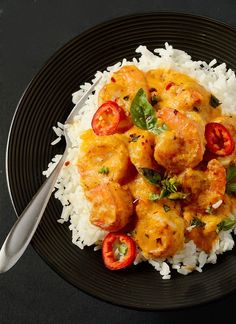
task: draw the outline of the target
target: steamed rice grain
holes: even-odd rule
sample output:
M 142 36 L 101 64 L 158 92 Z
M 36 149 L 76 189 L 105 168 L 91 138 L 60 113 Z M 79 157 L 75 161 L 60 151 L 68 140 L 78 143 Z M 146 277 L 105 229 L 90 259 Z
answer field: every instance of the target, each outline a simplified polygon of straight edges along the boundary
M 61 171 L 56 184 L 55 197 L 61 201 L 63 208 L 59 223 L 70 222 L 69 228 L 72 233 L 72 242 L 82 249 L 86 246 L 96 245 L 95 250 L 100 249 L 101 243 L 107 232 L 91 224 L 89 218 L 91 206 L 85 196 L 82 188 L 80 184 L 80 176 L 77 170 L 77 161 L 79 153 L 80 139 L 81 133 L 91 127 L 91 121 L 94 114 L 97 109 L 98 95 L 103 86 L 110 80 L 112 73 L 118 70 L 125 65 L 135 65 L 141 70 L 145 71 L 162 67 L 169 68 L 182 72 L 194 78 L 203 86 L 220 100 L 222 104 L 222 113 L 236 115 L 236 81 L 235 74 L 231 69 L 227 69 L 225 63 L 218 65 L 214 58 L 209 64 L 203 61 L 193 61 L 188 54 L 180 50 L 175 49 L 170 45 L 166 43 L 164 48 L 155 49 L 153 53 L 144 46 L 140 46 L 136 49 L 136 53 L 140 54 L 140 58 L 134 58 L 130 61 L 124 59 L 113 66 L 108 67 L 106 71 L 95 73 L 94 83 L 98 78 L 102 78 L 98 85 L 94 94 L 90 95 L 84 106 L 74 120 L 74 124 L 70 126 L 59 123 L 53 129 L 58 137 L 52 144 L 58 143 L 63 135 L 63 129 L 67 128 L 68 134 L 74 148 L 69 149 L 67 158 L 70 162 L 69 166 L 64 166 Z M 198 249 L 193 241 L 186 242 L 183 249 L 167 260 L 149 260 L 149 263 L 159 272 L 163 279 L 170 279 L 171 275 L 171 268 L 176 270 L 180 274 L 186 275 L 195 270 L 201 272 L 205 264 L 209 263 L 213 264 L 217 262 L 217 255 L 233 249 L 234 243 L 232 236 L 232 232 L 236 232 L 236 228 L 225 232 L 220 232 L 219 239 L 215 244 L 212 252 L 208 254 Z M 90 87 L 91 83 L 86 83 L 80 87 L 80 90 L 72 94 L 72 100 L 75 105 L 82 96 Z M 50 163 L 47 170 L 42 174 L 49 176 L 61 156 L 57 155 Z M 139 250 L 134 263 L 137 264 L 146 260 Z M 231 219 L 236 219 L 236 213 L 230 215 Z M 187 229 L 191 231 L 191 226 Z

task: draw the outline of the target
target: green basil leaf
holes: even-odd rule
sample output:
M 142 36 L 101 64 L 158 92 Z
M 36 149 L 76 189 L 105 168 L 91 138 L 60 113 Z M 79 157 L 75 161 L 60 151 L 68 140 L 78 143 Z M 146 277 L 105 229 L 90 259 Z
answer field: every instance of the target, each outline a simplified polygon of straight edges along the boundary
M 148 101 L 147 98 L 145 91 L 141 88 L 137 93 L 132 102 L 130 111 L 131 113 L 131 117 L 134 124 L 138 127 L 152 132 L 156 135 L 160 135 L 162 133 L 167 130 L 167 125 L 164 123 L 160 125 L 158 125 L 158 121 L 156 115 L 156 111 Z
M 106 176 L 109 172 L 109 168 L 105 166 L 104 166 L 100 168 L 98 172 L 98 173 L 102 174 L 106 174 Z
M 172 200 L 185 199 L 187 198 L 189 194 L 180 192 L 173 192 L 175 193 L 170 193 L 168 197 L 168 198 Z
M 205 223 L 200 220 L 200 219 L 196 217 L 194 218 L 193 218 L 190 225 L 193 226 L 200 227 L 204 227 L 205 225 Z
M 160 193 L 160 199 L 167 197 L 168 197 L 169 193 L 169 192 L 166 188 L 162 188 L 161 192 Z
M 236 193 L 236 183 L 227 183 L 226 186 L 226 193 L 231 194 Z
M 227 169 L 226 178 L 227 183 L 226 184 L 226 193 L 231 194 L 235 194 L 236 192 L 236 165 L 233 163 L 231 163 Z
M 208 206 L 205 211 L 207 214 L 212 214 L 213 211 L 213 207 L 212 206 Z
M 147 168 L 139 168 L 139 172 L 152 184 L 157 185 L 160 183 L 161 179 L 161 177 L 159 173 L 155 170 Z
M 161 197 L 157 194 L 152 192 L 151 194 L 150 192 L 149 199 L 149 200 L 154 201 L 161 199 L 159 198 Z
M 164 211 L 167 212 L 171 210 L 170 206 L 169 206 L 165 204 L 163 206 Z
M 230 164 L 228 168 L 227 167 L 227 171 L 226 178 L 227 182 L 234 180 L 236 180 L 236 165 L 234 164 Z
M 177 188 L 178 184 L 177 185 L 176 177 L 171 177 L 173 178 L 167 178 L 162 180 L 162 185 L 164 191 L 165 189 L 168 193 L 172 193 L 177 192 Z
M 229 218 L 228 218 L 226 219 L 225 219 L 218 224 L 217 227 L 218 231 L 222 231 L 221 230 L 225 231 L 229 230 L 236 225 L 236 220 L 233 220 Z
M 132 102 L 130 111 L 131 113 L 131 117 L 134 124 L 138 127 L 142 129 L 149 130 L 155 127 L 157 122 L 156 114 L 155 110 L 149 102 L 148 102 L 145 91 L 142 88 L 138 90 L 138 91 Z

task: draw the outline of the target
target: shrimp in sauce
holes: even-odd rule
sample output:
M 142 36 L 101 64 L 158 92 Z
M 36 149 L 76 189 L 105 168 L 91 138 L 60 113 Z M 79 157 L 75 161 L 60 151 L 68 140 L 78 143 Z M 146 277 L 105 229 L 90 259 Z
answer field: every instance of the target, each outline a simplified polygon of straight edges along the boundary
M 194 201 L 196 209 L 204 211 L 210 208 L 215 204 L 222 200 L 224 196 L 226 187 L 226 172 L 224 167 L 215 159 L 213 159 L 208 163 L 206 171 L 195 170 L 188 168 L 184 173 L 179 176 L 179 182 L 181 183 L 182 187 L 185 192 L 190 192 L 192 201 Z
M 166 107 L 178 110 L 182 112 L 189 112 L 193 111 L 198 113 L 206 122 L 213 119 L 220 115 L 220 106 L 216 109 L 212 109 L 209 103 L 211 94 L 205 89 L 200 84 L 190 77 L 182 73 L 168 69 L 157 69 L 148 71 L 146 75 L 149 87 L 156 90 L 156 94 L 161 97 L 157 104 L 157 108 L 160 109 L 166 108 Z
M 198 248 L 209 253 L 219 238 L 218 226 L 236 207 L 236 198 L 226 193 L 227 186 L 226 167 L 236 162 L 236 149 L 227 156 L 209 155 L 206 139 L 205 128 L 209 122 L 221 123 L 228 131 L 232 138 L 224 139 L 236 141 L 236 117 L 222 116 L 220 103 L 213 107 L 211 101 L 213 95 L 191 77 L 170 69 L 156 69 L 144 72 L 133 65 L 127 65 L 111 75 L 110 82 L 104 85 L 99 94 L 99 105 L 109 102 L 115 102 L 114 109 L 117 105 L 122 108 L 116 111 L 116 122 L 120 120 L 119 112 L 124 111 L 131 125 L 123 131 L 107 135 L 100 136 L 91 130 L 85 131 L 81 136 L 82 144 L 77 164 L 85 194 L 91 205 L 90 222 L 107 231 L 115 232 L 123 230 L 138 217 L 131 235 L 145 258 L 150 259 L 171 257 L 183 248 L 185 242 L 193 240 Z M 142 88 L 149 103 L 149 117 L 146 110 L 139 117 L 147 120 L 138 125 L 132 118 L 131 105 L 137 93 Z M 103 111 L 105 117 L 104 122 L 109 122 L 109 109 Z M 150 123 L 156 122 L 156 128 L 150 127 Z M 165 125 L 158 132 L 158 125 Z M 145 168 L 146 173 L 139 172 Z
M 184 222 L 181 216 L 179 216 L 179 208 L 178 203 L 175 203 L 163 200 L 163 202 L 157 202 L 155 203 L 141 200 L 136 209 L 138 219 L 135 231 L 134 238 L 144 255 L 147 259 L 154 258 L 165 258 L 174 254 L 183 247 L 184 239 Z
M 132 199 L 130 192 L 124 188 L 117 183 L 110 182 L 104 183 L 86 192 L 86 196 L 92 204 L 92 208 L 90 218 L 91 223 L 106 230 L 111 231 L 117 231 L 123 228 L 128 223 L 133 212 L 133 208 Z
M 110 82 L 104 86 L 100 92 L 99 97 L 99 105 L 106 101 L 110 100 L 115 101 L 125 110 L 128 115 L 129 113 L 131 104 L 134 97 L 139 89 L 142 88 L 148 93 L 148 87 L 146 79 L 145 74 L 134 65 L 129 65 L 123 67 L 112 75 Z
M 163 108 L 157 112 L 157 116 L 168 126 L 168 130 L 156 138 L 156 142 L 154 154 L 155 160 L 169 171 L 174 173 L 178 173 L 189 167 L 193 168 L 199 164 L 203 157 L 205 149 L 204 128 L 193 120 L 192 120 L 182 113 L 177 110 L 169 108 Z

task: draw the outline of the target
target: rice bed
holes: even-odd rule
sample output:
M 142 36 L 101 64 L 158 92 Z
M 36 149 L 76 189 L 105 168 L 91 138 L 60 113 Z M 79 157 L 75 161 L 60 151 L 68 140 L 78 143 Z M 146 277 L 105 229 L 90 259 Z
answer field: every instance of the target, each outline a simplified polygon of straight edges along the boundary
M 133 58 L 130 62 L 125 59 L 102 72 L 98 71 L 95 75 L 94 82 L 101 77 L 101 80 L 97 86 L 95 93 L 91 95 L 76 117 L 73 126 L 64 125 L 59 123 L 53 129 L 58 137 L 51 143 L 54 145 L 58 143 L 63 135 L 63 131 L 65 127 L 71 140 L 73 147 L 69 149 L 68 155 L 69 165 L 62 168 L 55 187 L 55 197 L 61 201 L 63 208 L 59 223 L 69 222 L 69 227 L 72 233 L 72 242 L 82 249 L 86 246 L 95 245 L 95 250 L 100 249 L 100 244 L 107 232 L 97 227 L 90 223 L 89 218 L 91 206 L 85 197 L 83 190 L 80 184 L 80 176 L 77 169 L 77 161 L 79 153 L 80 141 L 80 134 L 91 127 L 91 121 L 94 114 L 98 107 L 98 94 L 102 87 L 110 80 L 112 73 L 118 70 L 125 65 L 136 65 L 140 70 L 145 71 L 156 68 L 170 68 L 186 74 L 194 78 L 209 91 L 219 98 L 222 104 L 222 113 L 229 115 L 236 115 L 236 81 L 235 74 L 232 70 L 227 68 L 225 63 L 218 65 L 214 58 L 209 64 L 203 61 L 193 61 L 189 55 L 183 51 L 175 49 L 170 45 L 166 43 L 164 48 L 155 49 L 153 53 L 144 46 L 140 46 L 136 49 L 136 53 L 140 54 L 139 59 Z M 236 228 L 226 231 L 222 231 L 219 235 L 219 239 L 215 244 L 212 252 L 208 254 L 198 249 L 193 241 L 186 242 L 183 249 L 175 255 L 167 260 L 158 259 L 154 260 L 149 260 L 149 263 L 159 272 L 163 279 L 171 279 L 171 269 L 174 269 L 181 274 L 186 275 L 194 270 L 201 272 L 203 267 L 206 263 L 216 263 L 218 255 L 233 248 L 234 244 L 232 233 L 236 234 Z M 86 90 L 90 88 L 91 84 L 86 83 L 81 86 L 79 91 L 73 93 L 72 98 L 73 103 L 76 104 Z M 47 170 L 42 173 L 46 176 L 49 176 L 61 156 L 57 154 L 50 163 Z M 145 260 L 141 252 L 138 252 L 136 259 L 134 263 L 137 264 Z M 236 219 L 236 210 L 233 214 L 229 215 L 230 218 Z

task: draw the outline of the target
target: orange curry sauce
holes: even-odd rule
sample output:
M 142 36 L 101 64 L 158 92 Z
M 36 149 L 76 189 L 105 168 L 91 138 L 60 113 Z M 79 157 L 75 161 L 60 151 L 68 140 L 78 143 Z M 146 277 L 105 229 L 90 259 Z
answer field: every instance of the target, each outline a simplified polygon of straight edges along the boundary
M 123 67 L 112 75 L 110 82 L 105 85 L 100 92 L 99 97 L 98 107 L 108 101 L 113 101 L 122 108 L 128 121 L 129 129 L 109 135 L 97 136 L 91 128 L 81 135 L 82 143 L 78 163 L 78 167 L 86 197 L 91 203 L 90 222 L 110 232 L 118 232 L 128 228 L 137 245 L 147 259 L 172 256 L 183 247 L 183 243 L 191 239 L 202 250 L 210 252 L 215 242 L 218 238 L 218 225 L 234 210 L 236 202 L 233 196 L 226 194 L 226 168 L 235 160 L 236 152 L 234 148 L 230 155 L 220 156 L 209 151 L 206 144 L 205 131 L 206 124 L 212 122 L 221 124 L 226 128 L 235 142 L 236 140 L 236 117 L 222 115 L 220 104 L 215 107 L 211 105 L 211 94 L 195 80 L 190 77 L 179 72 L 168 69 L 156 69 L 144 73 L 134 66 L 130 65 Z M 147 99 L 154 109 L 158 124 L 166 127 L 159 134 L 139 127 L 133 123 L 130 109 L 133 101 L 139 89 L 143 89 Z M 150 181 L 150 172 L 153 177 L 158 173 L 162 179 Z M 126 226 L 132 223 L 132 230 Z M 164 193 L 164 197 L 159 197 Z

